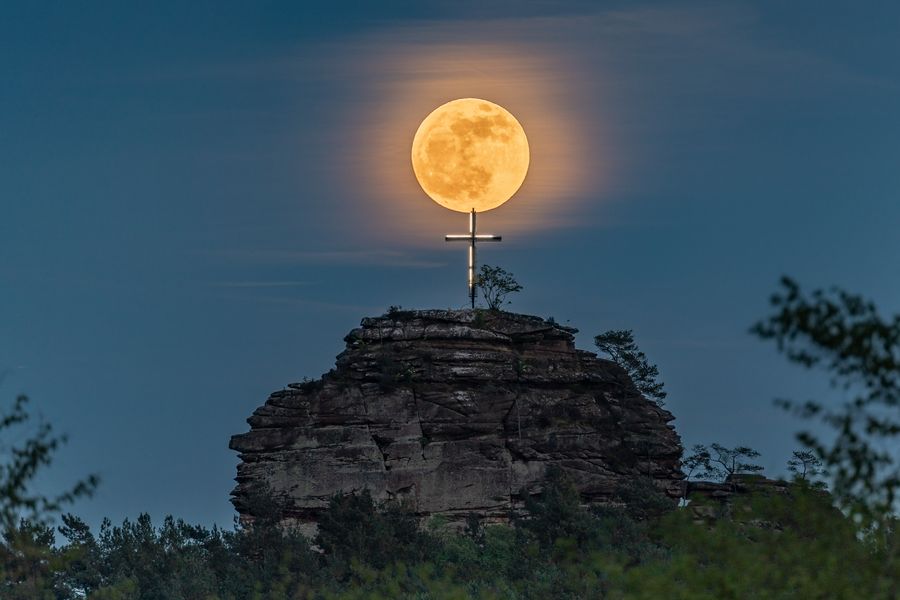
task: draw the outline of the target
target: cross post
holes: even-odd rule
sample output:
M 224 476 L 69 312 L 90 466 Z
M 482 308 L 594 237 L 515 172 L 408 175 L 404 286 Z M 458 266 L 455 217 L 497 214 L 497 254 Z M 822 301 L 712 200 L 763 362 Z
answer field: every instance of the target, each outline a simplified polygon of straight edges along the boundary
M 477 285 L 476 278 L 476 241 L 502 241 L 502 237 L 498 235 L 484 234 L 480 235 L 476 234 L 476 212 L 473 208 L 469 214 L 469 234 L 449 234 L 445 235 L 445 242 L 460 241 L 469 242 L 468 263 L 468 290 L 472 308 L 475 308 L 476 289 Z

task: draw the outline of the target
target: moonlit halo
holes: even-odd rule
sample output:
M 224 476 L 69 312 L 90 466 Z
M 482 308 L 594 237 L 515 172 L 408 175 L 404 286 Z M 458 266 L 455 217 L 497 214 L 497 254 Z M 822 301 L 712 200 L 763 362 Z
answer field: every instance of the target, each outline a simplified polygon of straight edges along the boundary
M 462 94 L 487 99 L 510 108 L 527 128 L 531 166 L 527 178 L 514 197 L 515 210 L 496 210 L 491 212 L 491 227 L 512 236 L 580 224 L 579 211 L 589 199 L 605 198 L 610 190 L 619 154 L 610 151 L 613 137 L 605 128 L 598 129 L 597 110 L 607 104 L 584 88 L 584 72 L 574 67 L 578 62 L 554 46 L 526 46 L 505 42 L 438 43 L 431 36 L 428 41 L 396 31 L 376 36 L 377 45 L 367 42 L 350 53 L 336 47 L 333 54 L 339 60 L 334 69 L 352 75 L 362 86 L 367 100 L 357 111 L 347 111 L 341 127 L 334 130 L 334 141 L 345 153 L 337 155 L 333 180 L 347 200 L 342 219 L 353 219 L 356 227 L 374 244 L 401 238 L 414 247 L 430 247 L 436 237 L 457 225 L 452 210 L 437 210 L 437 202 L 422 202 L 423 191 L 410 167 L 410 145 L 423 118 L 436 107 Z M 458 30 L 437 31 L 437 36 L 459 38 Z
M 516 118 L 504 108 L 492 102 L 476 98 L 463 98 L 443 104 L 429 114 L 420 125 L 414 137 L 411 155 L 413 168 L 419 184 L 429 197 L 446 208 L 461 212 L 482 212 L 496 208 L 511 198 L 521 186 L 527 173 L 530 158 L 528 141 L 523 128 Z

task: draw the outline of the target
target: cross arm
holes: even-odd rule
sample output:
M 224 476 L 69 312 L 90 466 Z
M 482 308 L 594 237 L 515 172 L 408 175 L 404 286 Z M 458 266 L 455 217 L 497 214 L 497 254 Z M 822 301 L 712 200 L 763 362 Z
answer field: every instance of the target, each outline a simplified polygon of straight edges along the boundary
M 471 234 L 446 234 L 444 240 L 448 242 L 453 241 L 464 241 L 469 242 L 473 240 L 478 241 L 502 241 L 502 236 L 496 235 L 487 235 L 489 234 L 471 236 Z

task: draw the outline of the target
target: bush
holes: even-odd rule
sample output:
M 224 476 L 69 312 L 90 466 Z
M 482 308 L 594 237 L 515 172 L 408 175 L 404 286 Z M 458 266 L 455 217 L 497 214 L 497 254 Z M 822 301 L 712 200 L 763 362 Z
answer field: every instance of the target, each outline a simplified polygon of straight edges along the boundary
M 351 563 L 355 561 L 380 569 L 395 561 L 422 561 L 431 553 L 434 540 L 430 534 L 419 530 L 417 517 L 403 505 L 391 502 L 377 506 L 367 489 L 359 493 L 349 494 L 337 494 L 331 498 L 328 509 L 321 516 L 315 541 L 325 554 L 328 563 L 346 576 Z
M 541 494 L 537 497 L 533 497 L 524 490 L 519 493 L 524 499 L 527 514 L 516 519 L 515 525 L 533 535 L 543 550 L 551 549 L 559 538 L 572 539 L 580 546 L 590 543 L 594 539 L 595 530 L 590 513 L 581 506 L 579 494 L 570 478 L 558 466 L 550 466 L 546 472 L 546 477 Z

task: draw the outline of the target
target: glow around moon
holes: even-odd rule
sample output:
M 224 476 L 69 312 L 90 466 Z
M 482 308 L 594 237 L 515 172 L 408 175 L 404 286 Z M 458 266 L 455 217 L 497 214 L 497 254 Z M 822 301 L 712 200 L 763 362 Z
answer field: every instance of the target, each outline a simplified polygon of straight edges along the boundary
M 426 194 L 439 204 L 449 209 L 462 212 L 476 211 L 481 212 L 496 208 L 511 198 L 521 186 L 527 173 L 530 158 L 528 142 L 523 128 L 513 115 L 499 105 L 482 99 L 465 98 L 452 101 L 440 106 L 427 116 L 416 132 L 412 147 L 412 164 L 417 180 Z

